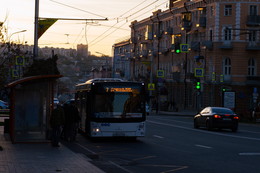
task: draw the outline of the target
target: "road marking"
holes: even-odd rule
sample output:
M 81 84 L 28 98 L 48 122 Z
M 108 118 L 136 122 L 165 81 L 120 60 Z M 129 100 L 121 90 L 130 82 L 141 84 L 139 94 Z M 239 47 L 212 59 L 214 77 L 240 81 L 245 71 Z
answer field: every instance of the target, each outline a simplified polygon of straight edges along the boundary
M 157 135 L 152 135 L 157 138 L 163 139 L 164 137 Z
M 145 157 L 133 159 L 133 161 L 143 160 L 153 158 L 157 157 L 155 156 L 147 156 Z
M 260 153 L 239 153 L 239 155 L 244 156 L 260 156 Z
M 175 125 L 164 123 L 154 121 L 148 120 L 147 121 L 147 122 L 160 125 L 169 126 L 183 129 L 195 131 L 203 133 L 212 134 L 222 136 L 237 138 L 244 139 L 259 141 L 260 141 L 260 138 L 247 137 L 243 136 L 230 135 L 221 133 L 212 132 L 204 130 L 191 128 L 192 127 L 185 127 L 177 125 Z
M 125 171 L 125 172 L 132 173 L 131 171 L 117 164 L 112 161 L 109 161 L 110 163 L 119 168 Z
M 78 143 L 75 144 L 78 145 L 82 148 L 86 150 L 92 154 L 96 155 L 97 153 L 89 149 L 82 145 Z
M 203 148 L 211 149 L 212 147 L 207 146 L 203 145 L 196 144 L 195 146 Z

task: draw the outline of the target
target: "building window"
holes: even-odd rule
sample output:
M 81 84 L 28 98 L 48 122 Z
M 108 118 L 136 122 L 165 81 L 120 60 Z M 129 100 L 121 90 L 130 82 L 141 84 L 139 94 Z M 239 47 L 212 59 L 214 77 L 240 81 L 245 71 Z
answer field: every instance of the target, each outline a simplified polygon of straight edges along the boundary
M 248 37 L 249 35 L 249 41 L 254 42 L 256 41 L 256 31 L 250 31 Z
M 231 29 L 226 27 L 224 30 L 224 40 L 229 41 L 230 41 L 232 37 L 231 33 L 232 35 L 231 30 Z
M 231 73 L 231 62 L 230 58 L 225 58 L 223 64 L 223 71 L 224 75 L 230 75 Z
M 231 16 L 232 14 L 232 5 L 225 5 L 224 12 L 224 16 Z
M 210 15 L 211 17 L 214 16 L 214 7 L 212 6 L 210 6 Z
M 257 6 L 255 5 L 250 5 L 249 10 L 249 15 L 254 16 L 258 15 L 257 14 Z
M 213 31 L 211 29 L 209 34 L 210 36 L 210 41 L 213 41 Z
M 256 76 L 256 66 L 255 59 L 251 58 L 248 60 L 248 75 L 251 76 Z

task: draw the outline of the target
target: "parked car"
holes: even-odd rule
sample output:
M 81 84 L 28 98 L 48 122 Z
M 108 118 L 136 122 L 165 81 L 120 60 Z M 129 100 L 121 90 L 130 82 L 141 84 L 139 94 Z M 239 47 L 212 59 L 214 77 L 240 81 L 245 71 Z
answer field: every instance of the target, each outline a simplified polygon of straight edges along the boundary
M 55 105 L 59 104 L 59 100 L 56 98 L 54 98 L 54 105 L 57 104 Z
M 1 100 L 0 101 L 0 109 L 9 109 L 9 104 L 8 103 Z
M 239 118 L 231 109 L 222 107 L 206 107 L 196 115 L 194 117 L 194 128 L 198 128 L 202 126 L 206 127 L 209 130 L 211 130 L 215 128 L 221 129 L 224 128 L 228 128 L 235 132 L 237 131 L 238 127 Z

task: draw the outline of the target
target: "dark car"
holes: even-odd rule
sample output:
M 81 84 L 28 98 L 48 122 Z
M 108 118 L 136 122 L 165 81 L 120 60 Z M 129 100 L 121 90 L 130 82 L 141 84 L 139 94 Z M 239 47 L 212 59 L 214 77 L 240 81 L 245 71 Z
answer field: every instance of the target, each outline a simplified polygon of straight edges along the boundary
M 239 118 L 231 109 L 222 107 L 206 107 L 200 112 L 196 115 L 194 117 L 194 128 L 198 128 L 202 126 L 208 128 L 206 129 L 211 130 L 215 128 L 221 129 L 224 128 L 228 128 L 235 132 L 237 131 L 238 127 Z

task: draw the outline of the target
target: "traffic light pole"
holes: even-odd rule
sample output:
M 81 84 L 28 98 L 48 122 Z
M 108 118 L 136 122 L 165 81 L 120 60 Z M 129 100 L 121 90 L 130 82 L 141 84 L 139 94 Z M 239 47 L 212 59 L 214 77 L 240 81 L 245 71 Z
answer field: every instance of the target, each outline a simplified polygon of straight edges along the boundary
M 185 59 L 184 70 L 185 68 L 184 73 L 184 109 L 186 109 L 187 105 L 187 80 L 186 82 L 187 74 L 187 62 L 188 56 L 187 58 L 188 55 L 186 51 L 185 55 Z M 185 43 L 186 45 L 188 41 L 187 36 L 187 30 L 185 30 Z

